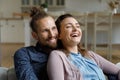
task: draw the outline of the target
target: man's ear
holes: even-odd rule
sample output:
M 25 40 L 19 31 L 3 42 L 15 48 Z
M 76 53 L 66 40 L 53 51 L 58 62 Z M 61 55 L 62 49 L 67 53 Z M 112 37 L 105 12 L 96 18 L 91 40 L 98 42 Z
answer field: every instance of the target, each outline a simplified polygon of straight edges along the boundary
M 61 39 L 61 37 L 59 33 L 58 35 L 58 39 Z
M 38 36 L 36 32 L 32 32 L 32 35 L 34 39 L 38 40 Z

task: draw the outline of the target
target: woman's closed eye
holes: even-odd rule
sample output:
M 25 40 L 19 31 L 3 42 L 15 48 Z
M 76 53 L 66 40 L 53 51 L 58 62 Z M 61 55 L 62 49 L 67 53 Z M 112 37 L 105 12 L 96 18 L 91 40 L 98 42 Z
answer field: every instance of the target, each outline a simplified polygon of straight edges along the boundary
M 80 25 L 77 25 L 79 26 L 75 26 L 78 28 L 80 28 Z
M 67 28 L 71 28 L 73 26 L 69 25 L 67 26 L 65 27 Z

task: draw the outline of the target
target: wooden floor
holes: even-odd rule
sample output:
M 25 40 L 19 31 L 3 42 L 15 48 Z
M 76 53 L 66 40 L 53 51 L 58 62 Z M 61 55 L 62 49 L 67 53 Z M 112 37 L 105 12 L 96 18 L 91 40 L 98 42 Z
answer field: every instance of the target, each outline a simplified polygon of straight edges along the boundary
M 0 57 L 2 57 L 1 62 L 1 66 L 7 67 L 11 67 L 14 66 L 13 60 L 13 56 L 16 50 L 24 46 L 24 44 L 22 43 L 17 43 L 11 44 L 12 43 L 8 44 L 1 44 L 1 56 Z M 120 46 L 118 46 L 118 47 L 112 50 L 112 58 L 111 62 L 115 63 L 120 62 Z M 97 52 L 97 53 L 106 58 L 107 56 L 107 55 L 104 50 L 100 50 L 98 51 Z

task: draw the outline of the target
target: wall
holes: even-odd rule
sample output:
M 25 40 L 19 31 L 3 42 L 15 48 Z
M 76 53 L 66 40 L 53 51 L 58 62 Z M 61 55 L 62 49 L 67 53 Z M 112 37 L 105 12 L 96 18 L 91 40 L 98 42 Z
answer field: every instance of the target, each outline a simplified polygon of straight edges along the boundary
M 0 0 L 0 14 L 2 14 L 2 17 L 13 17 L 13 12 L 21 12 L 21 8 L 20 10 L 21 6 L 21 0 Z
M 107 0 L 89 0 L 91 1 L 87 0 L 66 0 L 66 7 L 67 11 L 73 11 L 86 12 L 92 12 L 101 11 L 108 10 L 108 8 L 105 1 Z
M 1 28 L 0 26 L 1 30 L 1 42 L 4 43 L 24 43 L 24 25 L 23 20 L 7 20 L 9 21 L 5 20 L 0 20 L 0 24 Z
M 1 34 L 1 42 L 4 43 L 24 43 L 24 25 L 22 20 L 7 20 L 3 19 L 5 20 L 1 19 L 3 20 L 0 19 L 0 24 L 1 32 L 0 30 Z M 20 7 L 21 9 L 21 0 L 0 0 L 0 18 L 13 18 L 13 13 L 16 12 L 20 13 L 21 11 Z
M 66 3 L 64 11 L 73 12 L 86 12 L 90 13 L 88 12 L 104 11 L 108 11 L 110 10 L 106 2 L 110 0 L 65 0 L 65 4 Z M 0 28 L 3 30 L 1 30 L 1 34 L 2 42 L 24 42 L 24 24 L 21 24 L 21 22 L 19 23 L 18 21 L 17 25 L 16 23 L 14 28 L 12 25 L 6 25 L 6 21 L 5 23 L 4 25 L 4 22 L 2 23 L 4 27 Z M 21 0 L 0 0 L 0 17 L 13 17 L 13 12 L 19 12 L 17 13 L 21 12 Z M 119 43 L 120 45 L 120 36 L 119 38 L 120 30 L 119 32 L 120 28 L 120 27 L 114 27 L 113 30 L 113 43 Z M 104 41 L 104 39 L 103 37 L 102 40 L 99 41 Z M 19 24 L 19 28 L 18 26 Z M 119 26 L 118 24 L 117 26 Z M 8 36 L 5 36 L 6 35 Z
M 120 23 L 118 24 L 113 24 L 113 32 L 112 30 L 113 35 L 111 36 L 113 36 L 113 40 L 112 40 L 114 44 L 120 44 Z

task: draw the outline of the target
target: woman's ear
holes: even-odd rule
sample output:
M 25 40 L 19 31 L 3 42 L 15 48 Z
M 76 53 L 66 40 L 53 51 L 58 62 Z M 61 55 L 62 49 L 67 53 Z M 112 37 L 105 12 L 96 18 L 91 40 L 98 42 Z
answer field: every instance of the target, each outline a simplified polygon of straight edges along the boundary
M 34 39 L 38 40 L 38 36 L 36 32 L 32 32 L 32 35 Z

